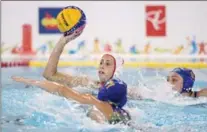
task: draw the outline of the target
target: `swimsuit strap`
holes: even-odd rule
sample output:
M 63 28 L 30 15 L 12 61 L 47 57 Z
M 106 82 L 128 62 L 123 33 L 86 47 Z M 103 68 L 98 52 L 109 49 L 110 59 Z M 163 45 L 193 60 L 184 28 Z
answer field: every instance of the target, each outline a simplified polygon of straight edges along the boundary
M 198 92 L 196 91 L 192 92 L 194 91 L 190 91 L 190 96 L 192 96 L 192 94 L 194 98 L 197 98 L 198 96 Z
M 197 93 L 199 92 L 195 91 L 194 94 L 195 99 L 197 97 Z

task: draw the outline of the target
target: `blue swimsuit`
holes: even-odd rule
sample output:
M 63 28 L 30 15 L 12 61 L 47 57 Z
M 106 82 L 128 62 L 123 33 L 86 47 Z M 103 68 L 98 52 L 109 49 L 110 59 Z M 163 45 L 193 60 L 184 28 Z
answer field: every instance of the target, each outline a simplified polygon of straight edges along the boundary
M 122 108 L 126 103 L 127 101 L 127 85 L 122 81 L 118 79 L 111 79 L 102 86 L 99 90 L 98 95 L 98 99 L 102 101 L 105 101 L 110 103 L 114 112 L 109 121 L 110 124 L 121 123 L 122 123 L 126 124 L 131 118 L 128 112 Z

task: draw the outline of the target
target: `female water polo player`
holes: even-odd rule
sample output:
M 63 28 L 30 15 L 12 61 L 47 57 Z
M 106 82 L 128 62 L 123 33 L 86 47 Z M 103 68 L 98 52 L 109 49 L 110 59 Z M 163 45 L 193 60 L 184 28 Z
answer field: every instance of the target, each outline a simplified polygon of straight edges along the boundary
M 99 122 L 107 121 L 112 124 L 117 123 L 122 123 L 127 124 L 131 119 L 129 113 L 125 110 L 123 108 L 127 101 L 127 87 L 126 83 L 119 79 L 115 77 L 116 69 L 117 71 L 118 66 L 122 64 L 122 60 L 120 64 L 117 59 L 113 56 L 109 54 L 104 54 L 101 59 L 98 70 L 98 74 L 101 84 L 98 94 L 97 98 L 89 94 L 83 94 L 79 93 L 73 89 L 58 83 L 45 80 L 41 81 L 19 77 L 12 77 L 13 80 L 27 84 L 37 86 L 48 92 L 53 93 L 57 93 L 61 96 L 72 99 L 78 102 L 83 104 L 87 104 L 95 106 L 95 107 L 88 115 L 93 119 Z M 81 34 L 75 31 L 74 33 L 70 35 L 65 37 L 61 37 L 60 41 L 57 44 L 52 54 L 55 56 L 51 56 L 49 61 L 50 65 L 46 67 L 46 71 L 55 71 L 54 73 L 50 75 L 52 79 L 58 81 L 62 83 L 67 80 L 69 80 L 69 86 L 73 86 L 72 81 L 70 81 L 74 79 L 73 77 L 58 73 L 56 71 L 56 65 L 51 64 L 50 62 L 53 61 L 53 63 L 58 63 L 59 55 L 63 49 L 64 45 Z M 95 110 L 98 109 L 99 111 Z
M 195 76 L 194 72 L 190 69 L 184 68 L 176 68 L 172 70 L 169 74 L 167 78 L 167 81 L 171 84 L 173 85 L 173 90 L 174 90 L 185 96 L 193 97 L 198 98 L 196 97 L 206 96 L 207 98 L 207 89 L 203 89 L 199 91 L 192 91 L 193 86 L 195 81 Z
M 176 91 L 182 95 L 185 96 L 197 98 L 197 97 L 206 96 L 207 98 L 207 89 L 203 89 L 199 91 L 194 91 L 192 90 L 195 80 L 195 76 L 194 72 L 190 69 L 184 68 L 174 68 L 169 74 L 167 77 L 167 81 L 172 85 L 172 89 Z M 130 96 L 134 98 L 142 98 L 141 92 L 140 94 L 139 91 L 133 91 L 131 90 L 128 92 L 129 96 Z

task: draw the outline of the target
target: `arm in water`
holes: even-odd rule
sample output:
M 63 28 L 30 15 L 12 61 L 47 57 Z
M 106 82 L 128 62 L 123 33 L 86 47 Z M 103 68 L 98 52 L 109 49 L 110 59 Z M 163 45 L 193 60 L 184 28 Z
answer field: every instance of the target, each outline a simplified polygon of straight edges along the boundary
M 62 85 L 55 82 L 53 82 L 45 80 L 42 81 L 36 80 L 20 77 L 13 76 L 12 79 L 17 82 L 20 82 L 25 84 L 32 85 L 39 87 L 44 90 L 48 92 L 53 94 L 58 93 L 59 95 L 64 97 L 68 99 L 72 99 L 82 104 L 87 104 L 96 106 L 97 109 L 100 110 L 107 119 L 110 119 L 111 115 L 112 115 L 113 111 L 109 103 L 108 102 L 104 102 L 97 99 L 93 96 L 89 94 L 83 94 L 79 93 L 71 88 L 68 88 Z
M 197 96 L 199 97 L 204 96 L 202 97 L 207 97 L 207 88 L 203 89 L 199 91 L 198 90 L 198 95 Z
M 132 88 L 128 88 L 128 93 L 127 94 L 129 98 L 134 99 L 142 99 L 142 96 L 140 91 L 138 91 L 138 89 L 134 87 L 135 88 L 130 87 Z
M 70 35 L 66 36 L 62 36 L 56 45 L 52 52 L 50 56 L 47 64 L 43 74 L 44 78 L 48 79 L 47 80 L 56 82 L 62 84 L 66 86 L 75 87 L 79 85 L 83 86 L 87 86 L 91 84 L 96 81 L 93 81 L 88 78 L 89 77 L 78 76 L 74 76 L 67 74 L 58 72 L 57 70 L 57 66 L 61 55 L 66 44 L 74 39 L 79 36 L 82 32 L 82 30 L 81 29 L 77 29 Z

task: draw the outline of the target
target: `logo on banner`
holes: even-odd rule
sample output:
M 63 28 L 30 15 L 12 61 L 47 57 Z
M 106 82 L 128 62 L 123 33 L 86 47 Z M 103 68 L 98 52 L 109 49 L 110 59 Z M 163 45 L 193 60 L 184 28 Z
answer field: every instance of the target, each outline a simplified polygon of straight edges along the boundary
M 52 8 L 39 8 L 39 33 L 42 34 L 49 34 L 60 33 L 59 29 L 58 31 L 56 16 L 57 18 L 58 13 L 63 9 L 61 8 L 54 8 L 50 7 Z
M 146 35 L 149 36 L 166 36 L 166 13 L 165 6 L 146 6 Z

